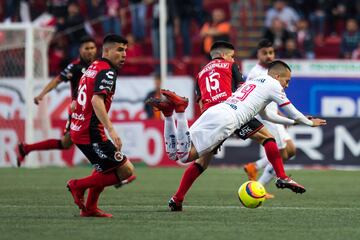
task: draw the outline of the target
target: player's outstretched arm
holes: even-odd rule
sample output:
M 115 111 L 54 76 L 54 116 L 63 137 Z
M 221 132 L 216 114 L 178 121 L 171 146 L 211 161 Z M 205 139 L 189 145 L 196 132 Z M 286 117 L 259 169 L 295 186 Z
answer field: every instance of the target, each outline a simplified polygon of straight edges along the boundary
M 57 86 L 61 81 L 60 76 L 57 76 L 48 83 L 40 93 L 39 95 L 34 98 L 34 102 L 37 106 L 40 103 L 45 95 Z
M 282 107 L 282 108 L 290 118 L 295 120 L 296 122 L 296 123 L 310 126 L 314 127 L 326 125 L 326 120 L 317 118 L 312 118 L 310 119 L 308 118 L 299 111 L 297 110 L 293 104 L 290 103 Z
M 296 121 L 280 115 L 272 111 L 269 111 L 268 108 L 264 107 L 266 108 L 259 112 L 259 115 L 265 120 L 270 121 L 277 124 L 288 125 L 292 125 L 296 124 Z
M 103 125 L 108 132 L 114 144 L 118 151 L 121 151 L 122 143 L 122 142 L 119 136 L 118 136 L 106 111 L 106 108 L 104 102 L 104 95 L 94 95 L 91 101 L 94 111 L 96 115 L 99 120 Z

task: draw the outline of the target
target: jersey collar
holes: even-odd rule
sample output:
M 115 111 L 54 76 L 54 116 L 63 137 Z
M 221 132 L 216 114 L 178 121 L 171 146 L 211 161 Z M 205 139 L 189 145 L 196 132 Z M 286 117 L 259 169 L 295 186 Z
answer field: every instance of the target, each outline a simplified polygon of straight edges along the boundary
M 112 68 L 116 70 L 118 68 L 112 64 L 111 61 L 106 58 L 100 58 L 100 60 L 107 62 L 110 66 Z

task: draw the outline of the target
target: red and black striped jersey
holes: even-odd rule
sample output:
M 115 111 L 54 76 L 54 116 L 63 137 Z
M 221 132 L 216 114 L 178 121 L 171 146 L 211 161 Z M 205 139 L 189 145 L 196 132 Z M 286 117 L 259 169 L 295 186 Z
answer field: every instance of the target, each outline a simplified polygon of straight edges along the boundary
M 104 127 L 95 114 L 91 101 L 94 95 L 104 95 L 104 101 L 107 113 L 111 106 L 113 96 L 115 92 L 117 73 L 116 69 L 107 59 L 103 58 L 92 63 L 81 78 L 79 84 L 75 110 L 73 112 L 71 121 L 70 132 L 72 141 L 77 144 L 87 144 L 101 142 L 108 140 L 105 134 Z
M 67 67 L 60 72 L 59 77 L 63 82 L 70 82 L 72 100 L 76 100 L 77 96 L 77 92 L 80 79 L 85 72 L 88 67 L 91 64 L 86 62 L 80 58 L 78 58 L 67 65 Z
M 226 100 L 236 90 L 238 86 L 244 82 L 243 78 L 240 72 L 237 64 L 233 62 L 227 61 L 221 58 L 216 58 L 211 61 L 205 66 L 201 70 L 198 74 L 196 80 L 196 90 L 197 100 L 201 102 L 203 106 L 202 111 L 203 112 L 208 109 L 208 108 Z

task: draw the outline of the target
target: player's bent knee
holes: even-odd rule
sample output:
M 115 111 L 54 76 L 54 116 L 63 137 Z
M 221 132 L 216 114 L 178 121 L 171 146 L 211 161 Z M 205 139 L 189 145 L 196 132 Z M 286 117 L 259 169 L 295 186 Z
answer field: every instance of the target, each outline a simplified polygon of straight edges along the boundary
M 266 143 L 271 142 L 275 142 L 276 144 L 276 142 L 275 138 L 271 137 L 272 138 L 267 138 L 263 140 L 265 141 L 262 141 L 262 142 L 263 147 Z
M 296 149 L 295 144 L 291 141 L 287 141 L 286 149 L 287 151 L 288 157 L 291 158 L 295 156 L 296 154 Z
M 119 167 L 118 167 L 116 171 L 120 181 L 127 179 L 134 174 L 134 171 L 135 169 L 132 163 L 128 160 L 124 163 L 124 164 Z

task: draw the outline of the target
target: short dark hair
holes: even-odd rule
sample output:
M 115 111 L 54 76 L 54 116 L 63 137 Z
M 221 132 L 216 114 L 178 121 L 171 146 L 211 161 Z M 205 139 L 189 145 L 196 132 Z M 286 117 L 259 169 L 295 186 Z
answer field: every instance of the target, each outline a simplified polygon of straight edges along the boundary
M 268 72 L 269 72 L 273 69 L 276 70 L 274 69 L 279 70 L 283 70 L 280 68 L 287 69 L 291 72 L 291 69 L 288 64 L 283 61 L 279 60 L 275 60 L 269 64 Z
M 224 48 L 234 50 L 235 50 L 234 46 L 229 42 L 225 41 L 217 41 L 213 43 L 211 47 L 210 51 L 215 50 L 213 49 Z
M 95 39 L 87 35 L 86 35 L 82 37 L 81 37 L 80 41 L 80 45 L 84 44 L 85 43 L 92 42 L 96 44 Z
M 272 42 L 268 39 L 263 39 L 261 40 L 260 40 L 257 46 L 257 50 L 261 49 L 262 48 L 266 48 L 273 47 L 273 42 Z
M 105 36 L 103 40 L 103 44 L 110 43 L 119 43 L 128 44 L 128 41 L 123 37 L 119 35 L 115 34 L 109 34 Z

